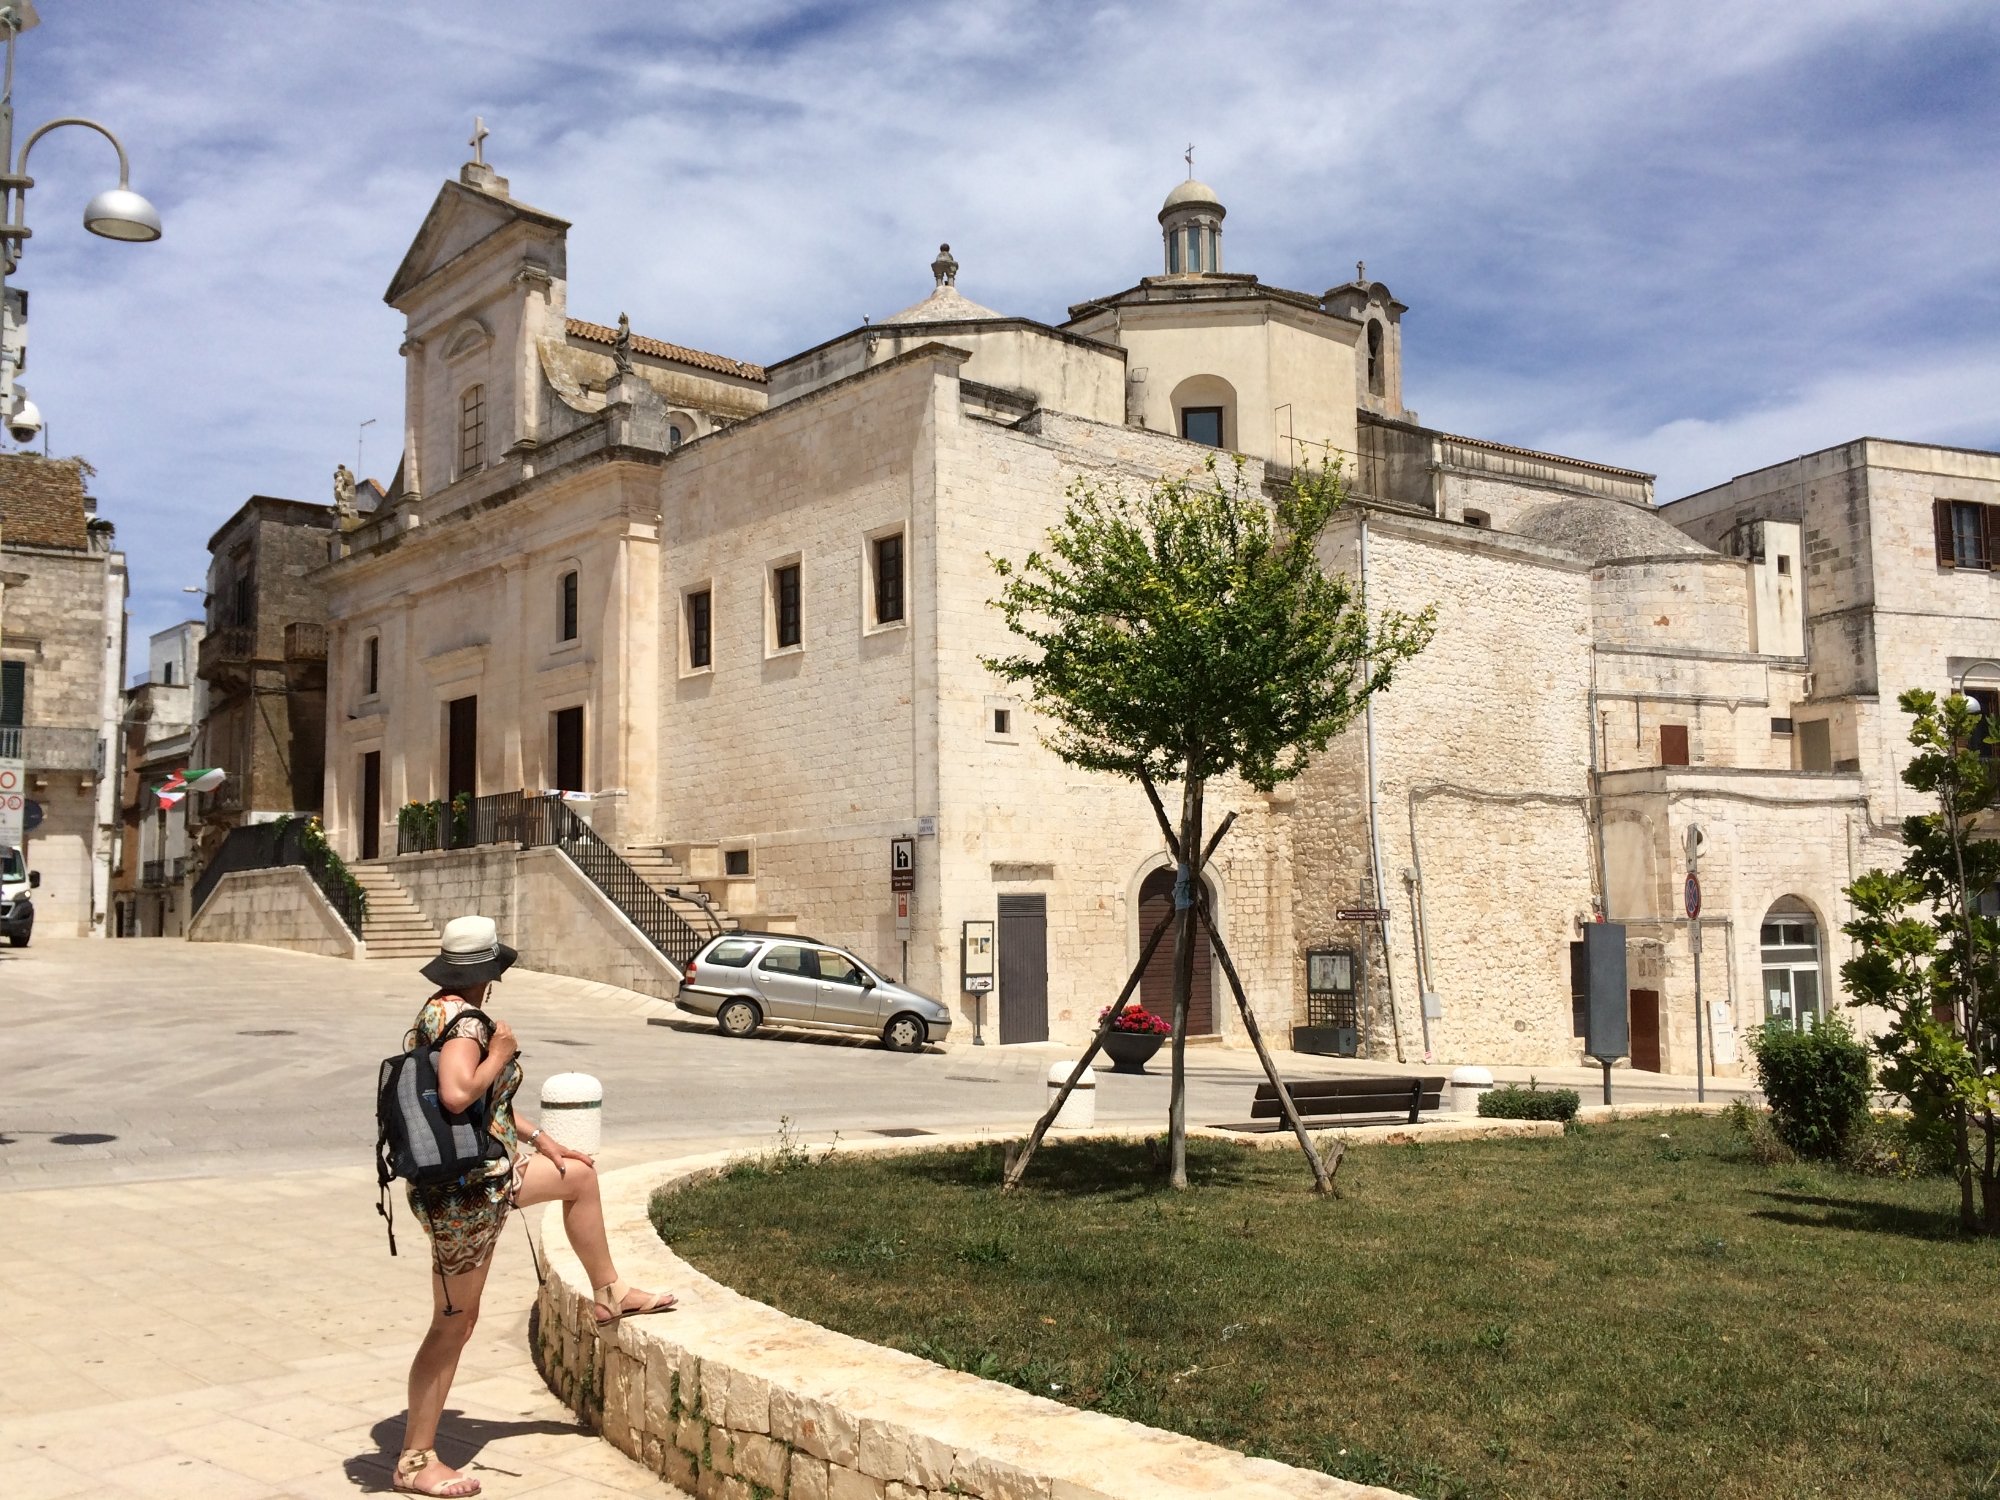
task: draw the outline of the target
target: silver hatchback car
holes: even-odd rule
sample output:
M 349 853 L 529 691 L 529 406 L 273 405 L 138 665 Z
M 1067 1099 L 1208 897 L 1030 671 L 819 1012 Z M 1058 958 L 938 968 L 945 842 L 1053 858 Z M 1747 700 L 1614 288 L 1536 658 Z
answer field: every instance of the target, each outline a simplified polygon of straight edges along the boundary
M 949 1010 L 936 1000 L 887 979 L 850 952 L 799 935 L 738 932 L 718 936 L 703 947 L 687 965 L 677 1002 L 681 1010 L 713 1018 L 728 1036 L 749 1037 L 764 1023 L 879 1036 L 887 1048 L 916 1052 L 928 1041 L 943 1042 L 953 1021 Z

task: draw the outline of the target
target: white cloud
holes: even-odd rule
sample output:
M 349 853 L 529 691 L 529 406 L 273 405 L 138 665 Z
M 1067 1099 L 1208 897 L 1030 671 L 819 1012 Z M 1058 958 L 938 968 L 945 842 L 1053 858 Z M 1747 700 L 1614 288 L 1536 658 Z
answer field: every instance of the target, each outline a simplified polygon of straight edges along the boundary
M 1325 6 L 1150 4 L 722 4 L 206 0 L 201 6 L 51 1 L 20 51 L 20 119 L 79 112 L 108 120 L 133 148 L 135 184 L 161 203 L 168 235 L 144 250 L 90 240 L 74 219 L 109 171 L 104 143 L 63 131 L 36 150 L 32 240 L 18 278 L 36 292 L 32 384 L 57 450 L 85 452 L 134 566 L 136 636 L 179 615 L 211 530 L 253 491 L 319 499 L 369 416 L 369 468 L 387 478 L 400 414 L 399 321 L 379 297 L 441 179 L 455 171 L 475 111 L 493 128 L 488 152 L 522 198 L 570 218 L 571 304 L 577 313 L 750 359 L 775 359 L 922 295 L 936 244 L 952 241 L 968 296 L 1043 319 L 1155 269 L 1157 206 L 1192 138 L 1198 170 L 1228 201 L 1228 263 L 1312 291 L 1346 278 L 1361 255 L 1405 297 L 1409 399 L 1439 425 L 1663 469 L 1696 483 L 1864 432 L 2000 441 L 1977 397 L 1994 389 L 2000 214 L 1990 183 L 2000 25 L 1988 4 L 1834 0 L 1778 8 L 1722 0 Z

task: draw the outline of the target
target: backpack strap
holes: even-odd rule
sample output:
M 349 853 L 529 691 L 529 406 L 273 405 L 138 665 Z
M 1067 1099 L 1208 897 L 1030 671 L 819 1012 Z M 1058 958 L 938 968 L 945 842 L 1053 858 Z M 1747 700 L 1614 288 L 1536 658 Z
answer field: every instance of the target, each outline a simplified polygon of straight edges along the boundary
M 489 1038 L 494 1022 L 483 1011 L 468 1002 L 464 1010 L 447 1022 L 431 1045 L 441 1048 L 447 1040 L 453 1039 L 453 1034 L 461 1025 L 469 1020 L 484 1022 L 488 1028 Z M 480 1047 L 482 1062 L 490 1049 L 489 1039 L 473 1037 Z

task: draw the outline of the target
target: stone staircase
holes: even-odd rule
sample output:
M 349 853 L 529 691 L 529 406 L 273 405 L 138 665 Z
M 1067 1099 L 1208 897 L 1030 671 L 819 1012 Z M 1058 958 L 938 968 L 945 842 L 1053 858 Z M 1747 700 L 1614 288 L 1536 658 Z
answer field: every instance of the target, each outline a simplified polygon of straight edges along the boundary
M 796 917 L 761 911 L 754 878 L 723 876 L 720 846 L 703 844 L 629 846 L 621 851 L 623 857 L 649 886 L 666 898 L 696 930 L 706 933 L 717 930 L 797 931 Z
M 438 954 L 441 939 L 438 931 L 383 863 L 355 863 L 349 867 L 367 896 L 362 936 L 368 958 L 426 959 Z

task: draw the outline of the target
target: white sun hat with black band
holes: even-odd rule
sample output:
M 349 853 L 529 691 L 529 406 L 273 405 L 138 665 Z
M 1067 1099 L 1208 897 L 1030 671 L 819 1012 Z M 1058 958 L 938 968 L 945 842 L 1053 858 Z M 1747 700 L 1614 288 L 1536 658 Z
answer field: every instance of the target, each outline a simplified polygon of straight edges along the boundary
M 516 950 L 498 941 L 496 924 L 491 918 L 474 915 L 451 919 L 443 930 L 440 954 L 422 967 L 421 973 L 429 980 L 444 989 L 488 983 L 498 979 L 519 958 Z

